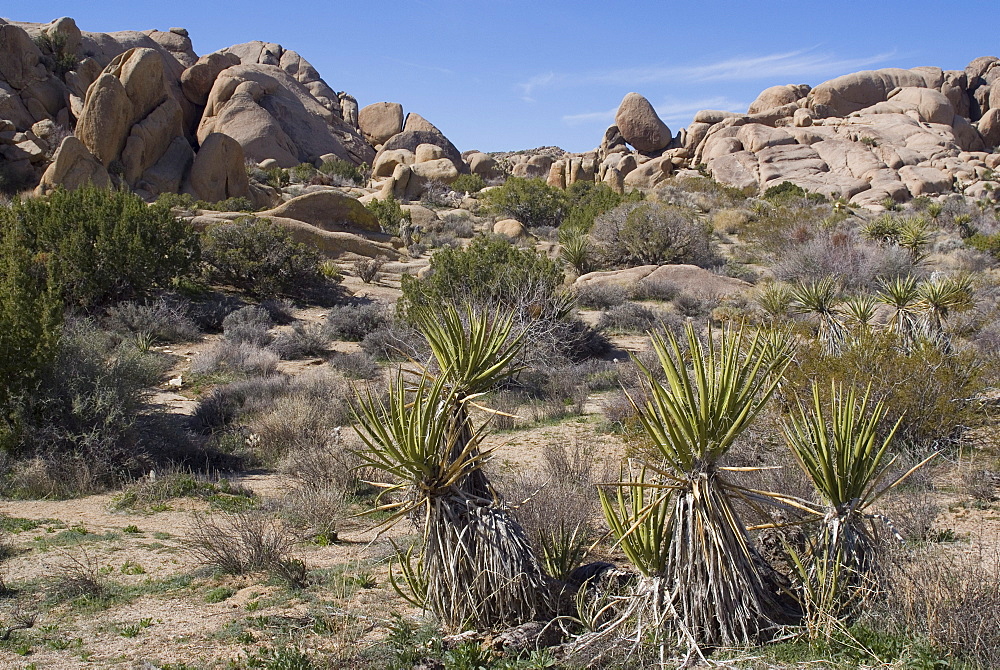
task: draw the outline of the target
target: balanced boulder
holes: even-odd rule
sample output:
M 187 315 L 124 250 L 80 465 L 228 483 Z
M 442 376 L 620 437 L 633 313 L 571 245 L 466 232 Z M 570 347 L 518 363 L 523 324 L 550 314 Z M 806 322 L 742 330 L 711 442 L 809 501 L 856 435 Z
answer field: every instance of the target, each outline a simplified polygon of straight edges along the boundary
M 638 93 L 630 92 L 624 98 L 618 108 L 615 119 L 615 123 L 625 141 L 640 152 L 655 152 L 663 149 L 670 143 L 672 136 L 669 128 L 663 122 L 647 99 Z

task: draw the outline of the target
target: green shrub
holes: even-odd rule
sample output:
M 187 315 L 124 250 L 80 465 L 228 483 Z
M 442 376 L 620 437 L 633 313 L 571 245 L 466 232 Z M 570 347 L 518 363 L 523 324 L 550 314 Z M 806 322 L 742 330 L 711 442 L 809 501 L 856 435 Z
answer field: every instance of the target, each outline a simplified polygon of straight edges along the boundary
M 485 187 L 486 183 L 481 176 L 473 174 L 461 174 L 450 186 L 452 190 L 459 193 L 477 193 Z
M 547 185 L 545 180 L 510 177 L 503 186 L 485 192 L 482 198 L 492 213 L 517 220 L 528 227 L 546 226 L 559 227 L 569 210 L 571 202 L 564 191 Z
M 158 195 L 156 202 L 171 208 L 179 208 L 187 210 L 206 210 L 232 212 L 239 211 L 250 212 L 257 211 L 250 199 L 245 197 L 234 197 L 215 202 L 209 202 L 201 200 L 195 200 L 190 194 L 168 192 Z
M 894 334 L 886 333 L 866 336 L 853 342 L 839 353 L 824 352 L 822 346 L 815 342 L 800 346 L 793 366 L 786 372 L 789 382 L 788 389 L 803 398 L 808 398 L 810 384 L 813 379 L 821 389 L 829 389 L 831 380 L 855 385 L 861 393 L 870 382 L 872 401 L 884 401 L 888 412 L 887 422 L 894 422 L 901 416 L 905 418 L 897 433 L 897 439 L 921 450 L 951 444 L 966 429 L 981 422 L 974 399 L 982 391 L 982 363 L 969 354 L 951 355 L 932 345 L 918 346 L 909 351 L 902 350 Z
M 431 274 L 422 280 L 405 274 L 402 278 L 403 297 L 400 303 L 404 313 L 415 307 L 434 307 L 439 309 L 442 304 L 460 305 L 466 302 L 485 307 L 522 310 L 533 304 L 539 314 L 550 312 L 561 299 L 560 287 L 563 281 L 563 272 L 553 260 L 530 249 L 520 250 L 502 237 L 483 237 L 476 238 L 466 249 L 441 249 L 433 255 L 430 262 Z
M 315 249 L 294 241 L 286 230 L 267 219 L 243 217 L 231 223 L 216 224 L 206 230 L 202 239 L 202 256 L 209 280 L 229 285 L 258 297 L 270 297 L 282 294 L 296 295 L 322 284 L 327 278 L 319 271 L 320 255 Z
M 1000 258 L 1000 233 L 985 234 L 977 232 L 965 239 L 966 245 L 983 252 L 989 254 L 995 258 Z
M 318 171 L 326 175 L 341 177 L 358 185 L 364 184 L 367 178 L 365 172 L 366 165 L 359 166 L 344 160 L 334 159 L 322 163 Z
M 26 233 L 20 219 L 6 220 L 0 231 L 0 407 L 4 408 L 0 416 L 0 449 L 9 438 L 17 418 L 10 412 L 12 400 L 23 395 L 30 395 L 56 356 L 62 313 L 62 307 L 49 266 L 40 259 L 33 258 L 25 239 Z
M 638 202 L 643 200 L 645 195 L 640 191 L 633 191 L 624 195 L 617 193 L 604 183 L 598 183 L 583 181 L 573 183 L 565 192 L 570 200 L 570 209 L 563 223 L 563 227 L 578 229 L 584 232 L 589 232 L 598 216 L 626 202 Z
M 762 197 L 767 200 L 775 202 L 785 201 L 798 198 L 804 198 L 815 201 L 822 202 L 827 199 L 820 194 L 810 193 L 801 187 L 789 181 L 784 181 L 779 184 L 770 187 L 766 189 Z
M 595 222 L 592 235 L 604 265 L 614 267 L 672 263 L 688 263 L 702 266 L 711 265 L 715 257 L 710 247 L 710 238 L 708 229 L 693 210 L 684 207 L 668 206 L 650 202 L 625 203 L 599 216 Z
M 198 258 L 198 239 L 189 224 L 174 217 L 167 206 L 160 204 L 148 206 L 137 196 L 131 193 L 86 187 L 75 191 L 57 190 L 45 198 L 14 200 L 9 207 L 0 209 L 0 228 L 18 227 L 20 243 L 31 257 L 47 266 L 67 306 L 87 307 L 146 293 L 151 290 L 168 286 L 173 278 L 186 275 Z
M 388 234 L 396 236 L 400 234 L 400 229 L 404 222 L 410 222 L 412 217 L 408 211 L 404 211 L 400 205 L 392 196 L 382 200 L 374 199 L 365 205 L 367 209 L 373 213 L 379 221 L 382 231 Z

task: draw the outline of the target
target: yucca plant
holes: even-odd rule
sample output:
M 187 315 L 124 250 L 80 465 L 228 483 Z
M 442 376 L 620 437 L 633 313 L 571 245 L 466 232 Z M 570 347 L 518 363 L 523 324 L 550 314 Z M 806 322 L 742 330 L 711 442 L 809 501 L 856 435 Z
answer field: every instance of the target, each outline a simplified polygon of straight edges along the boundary
M 400 373 L 385 401 L 369 392 L 360 398 L 356 429 L 366 448 L 358 452 L 363 461 L 389 475 L 392 481 L 379 485 L 396 499 L 378 507 L 391 513 L 385 524 L 407 515 L 422 527 L 422 549 L 416 563 L 411 555 L 396 557 L 413 592 L 448 628 L 495 628 L 529 621 L 546 609 L 547 581 L 522 529 L 481 470 L 490 453 L 480 446 L 485 426 L 474 426 L 468 409 L 477 399 L 513 372 L 512 364 L 522 343 L 522 335 L 513 333 L 513 315 L 502 317 L 446 305 L 440 315 L 416 311 L 416 322 L 429 343 L 438 369 L 420 368 L 416 385 L 407 385 Z
M 920 284 L 917 289 L 917 293 L 924 307 L 924 322 L 927 335 L 933 340 L 947 346 L 944 330 L 944 323 L 952 313 L 970 308 L 973 304 L 973 290 L 971 278 L 966 275 L 955 277 L 949 277 L 934 279 Z
M 911 276 L 880 280 L 881 288 L 876 295 L 876 300 L 893 308 L 894 312 L 888 323 L 889 330 L 898 336 L 904 348 L 910 349 L 922 333 L 922 322 L 921 317 L 922 305 L 918 288 L 917 280 Z
M 902 420 L 898 420 L 886 435 L 880 435 L 879 428 L 888 412 L 882 401 L 870 406 L 870 389 L 859 399 L 854 389 L 846 390 L 832 383 L 828 410 L 816 383 L 812 387 L 812 403 L 807 407 L 801 405 L 784 425 L 784 438 L 800 467 L 813 484 L 822 505 L 819 528 L 803 553 L 791 552 L 798 572 L 806 614 L 807 627 L 811 635 L 829 634 L 832 626 L 856 613 L 868 594 L 876 587 L 879 570 L 877 531 L 884 518 L 871 512 L 873 504 L 930 460 L 932 456 L 900 476 L 891 477 L 896 457 L 889 457 L 888 449 Z
M 921 263 L 928 255 L 926 248 L 930 241 L 930 231 L 926 220 L 922 217 L 909 217 L 903 221 L 899 229 L 898 240 L 899 246 L 909 251 L 913 265 Z
M 669 641 L 692 646 L 742 645 L 757 642 L 796 617 L 795 607 L 779 593 L 770 568 L 759 556 L 734 504 L 736 498 L 753 505 L 769 501 L 765 494 L 742 487 L 730 480 L 721 460 L 768 402 L 790 357 L 776 356 L 761 334 L 725 328 L 716 342 L 712 333 L 703 345 L 690 323 L 685 329 L 686 348 L 669 331 L 664 339 L 654 334 L 651 341 L 663 372 L 659 376 L 640 363 L 647 401 L 632 401 L 652 452 L 635 475 L 601 492 L 605 516 L 621 546 L 645 578 L 638 585 L 632 603 L 612 625 L 635 625 L 635 643 L 652 634 L 663 645 Z
M 844 301 L 841 309 L 841 313 L 846 319 L 849 324 L 857 328 L 864 329 L 870 328 L 874 320 L 877 308 L 877 302 L 874 296 L 867 294 L 852 296 Z
M 756 293 L 755 300 L 763 311 L 767 314 L 768 318 L 773 319 L 786 316 L 791 305 L 792 295 L 787 285 L 780 283 L 770 283 L 759 288 Z
M 791 307 L 795 313 L 813 315 L 817 321 L 817 337 L 828 353 L 839 353 L 848 333 L 839 319 L 840 290 L 835 280 L 830 276 L 816 281 L 796 283 L 791 290 Z
M 579 276 L 588 272 L 592 262 L 593 252 L 588 238 L 585 232 L 579 229 L 566 229 L 566 231 L 560 230 L 560 258 L 574 269 Z

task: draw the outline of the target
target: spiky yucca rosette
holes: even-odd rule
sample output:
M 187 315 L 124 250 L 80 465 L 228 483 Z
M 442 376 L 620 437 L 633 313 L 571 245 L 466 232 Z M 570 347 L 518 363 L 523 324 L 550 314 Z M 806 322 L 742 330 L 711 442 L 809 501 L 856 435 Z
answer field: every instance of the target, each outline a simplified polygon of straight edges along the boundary
M 514 625 L 528 621 L 545 612 L 548 579 L 543 573 L 522 528 L 481 470 L 490 453 L 481 448 L 483 427 L 474 427 L 468 411 L 477 398 L 514 372 L 513 363 L 521 346 L 523 334 L 513 335 L 513 315 L 503 317 L 446 306 L 442 315 L 419 311 L 416 318 L 438 364 L 436 374 L 421 368 L 417 385 L 407 385 L 401 373 L 384 401 L 368 392 L 361 400 L 356 430 L 367 448 L 358 452 L 366 462 L 389 475 L 395 481 L 380 485 L 388 492 L 397 493 L 402 499 L 379 508 L 393 511 L 386 524 L 408 515 L 422 526 L 422 545 L 415 561 L 412 550 L 398 557 L 409 592 L 402 594 L 428 609 L 448 628 L 474 627 L 482 629 Z
M 664 650 L 672 646 L 690 649 L 719 646 L 740 646 L 764 640 L 781 625 L 795 621 L 799 613 L 793 600 L 780 589 L 773 571 L 758 554 L 733 502 L 739 499 L 755 506 L 773 496 L 741 487 L 732 481 L 720 461 L 769 400 L 788 361 L 787 346 L 758 332 L 752 336 L 725 327 L 716 344 L 710 332 L 707 344 L 702 344 L 690 323 L 686 328 L 686 348 L 669 331 L 665 339 L 653 334 L 652 343 L 666 381 L 661 383 L 647 367 L 640 365 L 649 399 L 641 406 L 633 400 L 642 428 L 652 448 L 652 456 L 601 493 L 605 515 L 621 546 L 643 576 L 616 619 L 594 636 L 623 635 L 637 646 L 652 639 Z

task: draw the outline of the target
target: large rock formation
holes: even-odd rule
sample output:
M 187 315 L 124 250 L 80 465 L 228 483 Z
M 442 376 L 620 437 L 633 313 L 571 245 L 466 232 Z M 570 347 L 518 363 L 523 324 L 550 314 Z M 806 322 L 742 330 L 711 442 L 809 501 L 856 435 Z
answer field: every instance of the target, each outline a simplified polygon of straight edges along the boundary
M 393 146 L 414 152 L 421 143 L 441 148 L 425 150 L 414 186 L 422 179 L 445 180 L 469 170 L 457 150 L 434 125 L 412 112 L 404 118 L 401 104 L 377 103 L 384 113 L 373 120 L 370 106 L 360 116 L 357 101 L 347 93 L 334 91 L 305 58 L 278 44 L 257 41 L 236 45 L 199 58 L 185 29 L 83 33 L 71 18 L 60 18 L 46 25 L 0 20 L 0 121 L 9 122 L 16 140 L 0 142 L 0 166 L 21 181 L 37 185 L 63 138 L 72 128 L 83 147 L 70 144 L 61 164 L 49 171 L 43 191 L 62 175 L 92 174 L 103 183 L 103 175 L 150 198 L 164 192 L 183 189 L 205 200 L 257 193 L 239 176 L 247 171 L 236 163 L 248 159 L 271 166 L 288 167 L 337 159 L 356 164 L 374 163 L 376 148 L 401 135 Z M 66 170 L 71 155 L 81 167 L 96 160 L 105 170 Z M 47 122 L 48 138 L 25 134 L 38 122 Z M 434 162 L 448 159 L 448 166 Z
M 995 58 L 974 60 L 964 71 L 943 71 L 937 68 L 887 69 L 859 72 L 826 81 L 811 89 L 806 85 L 775 86 L 763 91 L 744 114 L 706 110 L 695 115 L 695 121 L 684 133 L 684 148 L 667 151 L 683 158 L 685 166 L 703 165 L 717 181 L 740 188 L 760 191 L 787 181 L 809 190 L 875 209 L 888 199 L 900 201 L 920 195 L 939 196 L 961 187 L 967 193 L 990 193 L 989 189 L 975 187 L 988 168 L 987 154 L 1000 142 L 1000 121 L 987 78 L 1000 76 L 1000 66 Z
M 670 142 L 672 138 L 669 128 L 661 120 L 653 107 L 646 98 L 637 93 L 631 92 L 626 95 L 620 104 L 615 117 L 615 123 L 625 141 L 640 152 L 654 152 L 665 148 Z
M 304 86 L 282 69 L 274 65 L 259 64 L 232 66 L 222 71 L 213 83 L 197 133 L 200 142 L 213 133 L 222 133 L 234 138 L 241 144 L 247 156 L 257 161 L 273 158 L 280 167 L 292 167 L 304 162 L 313 163 L 322 155 L 332 154 L 343 160 L 359 163 L 372 161 L 375 151 L 355 130 L 334 113 L 319 103 Z

